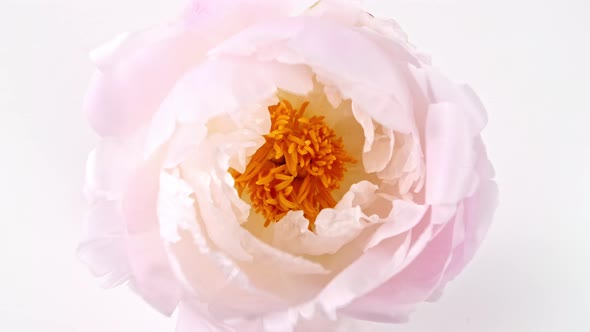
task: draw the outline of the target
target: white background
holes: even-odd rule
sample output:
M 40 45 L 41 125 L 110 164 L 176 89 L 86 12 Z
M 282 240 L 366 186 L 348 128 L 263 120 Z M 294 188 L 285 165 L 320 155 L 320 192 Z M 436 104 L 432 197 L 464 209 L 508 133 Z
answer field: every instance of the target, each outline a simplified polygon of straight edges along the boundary
M 490 123 L 484 134 L 495 166 L 501 191 L 501 203 L 488 237 L 473 263 L 449 286 L 440 302 L 422 305 L 406 326 L 359 326 L 358 331 L 396 331 L 403 332 L 590 331 L 590 64 L 590 6 L 586 0 L 399 0 L 391 1 L 368 1 L 368 7 L 378 16 L 393 16 L 404 26 L 414 44 L 433 56 L 435 64 L 454 79 L 469 82 L 480 94 L 489 111 Z M 159 315 L 126 289 L 101 290 L 84 267 L 76 261 L 75 254 L 82 216 L 86 207 L 80 193 L 86 156 L 97 140 L 80 112 L 83 94 L 93 69 L 86 53 L 117 33 L 149 25 L 175 13 L 182 0 L 2 0 L 0 7 L 0 226 L 0 331 L 160 332 L 173 331 L 174 321 Z

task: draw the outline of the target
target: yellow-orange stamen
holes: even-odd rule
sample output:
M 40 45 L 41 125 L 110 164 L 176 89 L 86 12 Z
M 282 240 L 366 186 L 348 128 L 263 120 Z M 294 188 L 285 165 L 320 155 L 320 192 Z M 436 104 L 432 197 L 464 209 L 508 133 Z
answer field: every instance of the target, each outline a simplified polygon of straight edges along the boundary
M 294 109 L 288 101 L 283 100 L 268 108 L 271 118 L 271 130 L 265 137 L 266 142 L 252 157 L 243 174 L 231 169 L 229 170 L 235 180 L 235 185 L 241 196 L 246 188 L 254 210 L 266 218 L 265 227 L 279 220 L 291 210 L 302 210 L 305 217 L 310 220 L 310 229 L 313 229 L 313 224 L 320 211 L 325 208 L 334 207 L 336 203 L 330 192 L 338 188 L 346 170 L 345 163 L 357 162 L 344 151 L 342 138 L 337 138 L 333 130 L 327 126 L 323 117 L 313 116 L 309 118 L 303 116 L 309 103 L 305 103 L 298 109 Z

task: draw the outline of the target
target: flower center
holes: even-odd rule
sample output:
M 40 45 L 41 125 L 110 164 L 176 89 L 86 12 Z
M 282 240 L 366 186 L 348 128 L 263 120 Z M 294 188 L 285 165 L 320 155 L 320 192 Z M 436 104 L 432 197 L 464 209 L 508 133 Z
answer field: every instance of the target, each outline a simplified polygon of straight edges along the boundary
M 299 109 L 294 109 L 288 101 L 283 100 L 269 108 L 271 123 L 270 133 L 264 136 L 266 143 L 255 152 L 242 175 L 234 169 L 229 170 L 235 180 L 235 185 L 241 197 L 246 188 L 252 205 L 257 213 L 261 213 L 266 219 L 265 228 L 272 222 L 277 222 L 291 210 L 301 210 L 309 221 L 311 230 L 317 216 L 322 209 L 334 207 L 336 202 L 330 193 L 338 187 L 346 172 L 345 163 L 357 162 L 345 152 L 342 138 L 338 138 L 322 117 L 313 116 L 308 118 L 304 115 L 309 102 L 303 103 Z

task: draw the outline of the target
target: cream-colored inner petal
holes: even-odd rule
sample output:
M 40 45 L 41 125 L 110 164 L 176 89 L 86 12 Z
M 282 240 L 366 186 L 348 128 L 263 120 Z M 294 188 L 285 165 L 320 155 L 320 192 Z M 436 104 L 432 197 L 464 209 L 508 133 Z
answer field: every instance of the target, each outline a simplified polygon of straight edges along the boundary
M 385 222 L 391 211 L 393 198 L 403 198 L 400 188 L 408 192 L 421 178 L 421 157 L 418 146 L 408 134 L 398 134 L 376 122 L 362 110 L 371 106 L 360 104 L 355 108 L 353 102 L 341 94 L 339 88 L 319 83 L 318 78 L 312 78 L 314 88 L 306 93 L 294 93 L 279 89 L 263 98 L 240 104 L 239 109 L 211 112 L 216 115 L 203 124 L 182 123 L 178 125 L 190 131 L 193 125 L 206 135 L 175 134 L 172 139 L 171 159 L 180 163 L 179 174 L 194 190 L 198 223 L 202 224 L 204 233 L 219 250 L 238 262 L 244 268 L 253 264 L 282 270 L 286 273 L 324 275 L 334 267 L 338 268 L 343 264 L 330 261 L 333 254 L 339 262 L 343 256 L 338 252 L 345 250 L 350 260 L 358 253 L 346 244 L 368 238 L 363 235 L 370 226 Z M 359 162 L 347 165 L 347 170 L 339 188 L 331 192 L 337 203 L 333 208 L 324 208 L 318 216 L 315 232 L 308 229 L 309 221 L 299 211 L 293 211 L 276 223 L 264 228 L 265 218 L 253 211 L 247 195 L 238 196 L 234 180 L 229 172 L 230 168 L 243 172 L 254 154 L 265 142 L 264 135 L 268 134 L 270 127 L 269 106 L 280 100 L 288 100 L 295 108 L 309 102 L 307 111 L 310 115 L 323 117 L 326 124 L 342 139 L 345 151 Z M 303 92 L 307 86 L 305 75 L 299 73 L 298 91 Z M 246 83 L 234 78 L 227 83 L 236 90 Z M 292 70 L 285 69 L 280 72 L 288 75 Z M 167 228 L 168 236 L 175 233 Z M 192 139 L 196 142 L 181 144 Z M 266 74 L 258 77 L 274 77 Z

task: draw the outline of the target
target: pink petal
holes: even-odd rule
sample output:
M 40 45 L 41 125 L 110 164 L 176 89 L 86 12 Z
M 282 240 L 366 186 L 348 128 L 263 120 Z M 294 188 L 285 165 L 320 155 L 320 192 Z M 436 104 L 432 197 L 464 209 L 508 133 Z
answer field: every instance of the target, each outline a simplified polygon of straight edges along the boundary
M 454 240 L 455 246 L 453 257 L 445 274 L 443 284 L 453 279 L 465 266 L 473 257 L 484 238 L 491 223 L 493 215 L 498 204 L 498 189 L 496 183 L 489 179 L 494 175 L 484 150 L 481 151 L 477 169 L 481 178 L 480 185 L 476 193 L 463 201 L 463 209 L 462 222 L 463 232 L 461 241 Z
M 432 223 L 438 224 L 447 223 L 443 230 L 437 234 L 433 240 L 426 245 L 424 251 L 405 269 L 382 286 L 352 303 L 344 312 L 356 318 L 395 322 L 405 321 L 407 314 L 413 310 L 415 304 L 423 301 L 436 299 L 442 292 L 443 287 L 458 274 L 471 259 L 486 233 L 497 204 L 497 184 L 487 179 L 494 174 L 479 140 L 480 151 L 476 169 L 481 179 L 479 188 L 475 194 L 462 202 L 451 223 L 446 222 L 456 209 L 448 207 L 434 206 L 431 215 Z
M 131 180 L 123 197 L 122 203 L 124 220 L 129 236 L 127 244 L 127 252 L 133 274 L 133 286 L 144 299 L 156 308 L 166 314 L 171 314 L 179 301 L 181 294 L 180 287 L 170 267 L 164 247 L 160 237 L 156 209 L 157 195 L 159 187 L 159 181 L 160 163 L 159 159 L 155 158 L 148 161 L 138 169 Z
M 342 312 L 354 318 L 387 322 L 398 322 L 403 319 L 405 315 L 409 313 L 415 304 L 422 302 L 431 295 L 440 281 L 448 263 L 452 252 L 453 223 L 450 223 L 430 241 L 422 253 L 408 266 L 381 286 L 367 294 L 357 299 L 342 310 Z
M 294 332 L 330 332 L 347 331 L 344 323 L 340 320 L 331 320 L 326 318 L 319 315 L 315 315 L 311 320 L 300 318 Z
M 103 278 L 105 287 L 114 287 L 128 280 L 130 276 L 131 272 L 126 253 L 126 244 L 127 232 L 122 219 L 122 215 L 120 205 L 118 201 L 113 201 L 101 200 L 94 206 L 85 220 L 85 234 L 77 252 L 80 259 L 87 264 L 94 275 Z
M 432 104 L 446 102 L 455 104 L 457 108 L 461 110 L 466 121 L 473 130 L 474 134 L 482 131 L 487 122 L 487 114 L 481 102 L 477 96 L 469 86 L 461 84 L 456 84 L 445 77 L 432 67 L 417 68 L 411 64 L 409 68 L 412 75 L 415 79 L 423 94 Z
M 233 332 L 237 331 L 252 332 L 264 331 L 262 327 L 261 321 L 240 321 L 238 330 L 235 327 L 218 320 L 211 316 L 207 309 L 207 305 L 201 303 L 184 301 L 179 305 L 178 320 L 176 332 Z
M 99 199 L 120 199 L 123 192 L 135 169 L 140 161 L 141 153 L 141 144 L 138 142 L 143 138 L 141 133 L 137 133 L 134 137 L 129 137 L 125 140 L 113 138 L 106 138 L 100 141 L 98 145 L 90 154 L 86 166 L 85 191 L 87 197 L 90 202 Z
M 127 253 L 130 263 L 133 276 L 131 287 L 147 302 L 165 315 L 171 315 L 174 311 L 182 296 L 182 290 L 175 276 L 172 271 L 163 247 L 158 230 L 130 236 L 127 245 Z
M 156 205 L 159 188 L 160 162 L 158 155 L 149 160 L 139 166 L 135 171 L 127 186 L 122 198 L 122 204 L 125 221 L 128 230 L 130 234 L 134 234 L 148 232 L 158 228 Z
M 257 0 L 223 1 L 202 0 L 193 2 L 180 20 L 132 34 L 121 35 L 91 55 L 97 65 L 98 70 L 92 81 L 85 100 L 85 108 L 92 126 L 101 136 L 118 136 L 132 131 L 150 119 L 164 98 L 183 73 L 201 60 L 207 51 L 231 35 L 252 24 L 270 17 L 287 16 L 297 7 L 297 1 L 270 2 Z
M 383 241 L 377 246 L 369 249 L 359 258 L 348 266 L 330 281 L 318 296 L 317 300 L 321 307 L 329 313 L 333 313 L 335 310 L 345 306 L 358 297 L 377 287 L 390 278 L 402 264 L 406 257 L 410 244 L 410 234 L 404 233 Z M 371 270 L 371 274 L 366 272 Z
M 428 111 L 426 125 L 425 142 L 426 148 L 425 157 L 426 169 L 425 200 L 427 204 L 455 204 L 471 194 L 476 186 L 478 178 L 475 172 L 475 166 L 477 154 L 475 147 L 475 134 L 476 129 L 472 127 L 465 117 L 463 111 L 453 104 L 447 103 L 431 104 Z
M 127 36 L 124 42 L 120 41 L 115 49 L 111 50 L 111 54 L 102 55 L 105 59 L 97 59 L 100 70 L 95 73 L 85 99 L 85 110 L 94 129 L 102 136 L 120 136 L 135 130 L 149 119 L 169 90 L 182 73 L 199 58 L 199 49 L 188 30 L 177 25 L 150 29 Z

